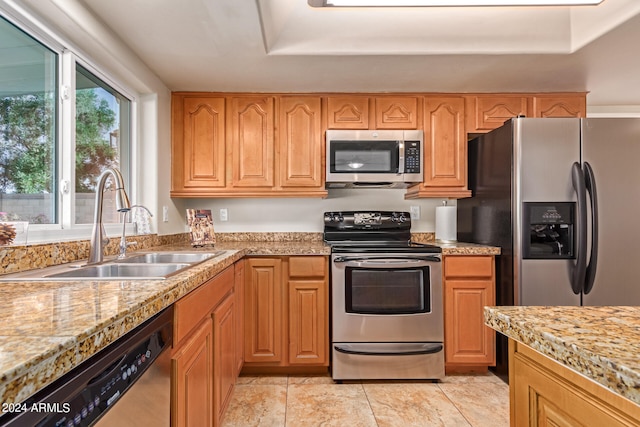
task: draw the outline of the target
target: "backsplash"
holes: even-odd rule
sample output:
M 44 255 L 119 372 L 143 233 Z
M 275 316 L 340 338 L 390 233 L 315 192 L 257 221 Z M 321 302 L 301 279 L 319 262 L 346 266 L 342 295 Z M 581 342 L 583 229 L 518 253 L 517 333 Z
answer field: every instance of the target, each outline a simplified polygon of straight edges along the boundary
M 65 263 L 88 259 L 90 243 L 88 239 L 78 241 L 72 241 L 38 244 L 22 246 L 0 246 L 0 270 L 5 274 L 57 265 Z M 187 233 L 170 235 L 143 235 L 127 237 L 127 242 L 137 242 L 131 250 L 143 250 L 158 246 L 188 243 L 189 238 Z M 105 255 L 117 255 L 119 251 L 119 239 L 111 238 L 105 250 Z
M 89 240 L 72 241 L 49 243 L 21 246 L 0 246 L 0 268 L 3 274 L 47 267 L 87 259 L 89 255 Z M 310 232 L 231 232 L 229 233 L 216 233 L 216 241 L 221 242 L 303 242 L 322 242 L 324 233 Z M 138 251 L 166 245 L 189 245 L 189 233 L 181 233 L 170 235 L 143 235 L 126 237 L 128 242 L 137 242 L 131 251 Z M 430 231 L 425 233 L 412 233 L 412 241 L 424 243 L 433 243 L 436 235 Z M 117 255 L 119 250 L 119 239 L 112 238 L 106 247 L 105 255 Z

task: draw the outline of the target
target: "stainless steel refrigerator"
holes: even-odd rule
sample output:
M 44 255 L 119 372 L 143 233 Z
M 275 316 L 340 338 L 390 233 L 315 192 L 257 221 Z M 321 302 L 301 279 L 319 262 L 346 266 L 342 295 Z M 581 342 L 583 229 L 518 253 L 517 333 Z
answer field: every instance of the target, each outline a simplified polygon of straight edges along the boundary
M 640 305 L 640 283 L 637 278 L 640 267 L 640 118 L 589 118 L 585 119 L 535 118 L 514 118 L 499 128 L 470 141 L 468 149 L 469 184 L 473 197 L 457 201 L 458 240 L 500 246 L 503 252 L 496 260 L 496 297 L 498 305 Z

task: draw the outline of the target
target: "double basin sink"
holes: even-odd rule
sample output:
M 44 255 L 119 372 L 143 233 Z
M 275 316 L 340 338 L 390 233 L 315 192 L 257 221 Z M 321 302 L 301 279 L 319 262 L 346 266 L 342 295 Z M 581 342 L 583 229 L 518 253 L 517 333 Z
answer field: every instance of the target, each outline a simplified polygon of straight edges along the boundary
M 37 281 L 104 280 L 119 280 L 152 279 L 159 280 L 164 279 L 207 260 L 223 254 L 227 251 L 203 252 L 181 252 L 159 252 L 137 253 L 121 259 L 112 259 L 96 265 L 86 265 L 82 263 L 74 263 L 2 276 L 0 281 L 14 281 L 33 280 Z

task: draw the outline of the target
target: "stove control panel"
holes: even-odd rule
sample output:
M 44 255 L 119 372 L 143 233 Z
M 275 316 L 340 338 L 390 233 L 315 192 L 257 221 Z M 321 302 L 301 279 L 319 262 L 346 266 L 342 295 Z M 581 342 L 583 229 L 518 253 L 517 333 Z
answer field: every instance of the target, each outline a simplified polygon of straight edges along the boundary
M 325 230 L 338 230 L 343 229 L 360 230 L 401 229 L 406 230 L 410 229 L 411 225 L 410 213 L 401 211 L 340 211 L 338 212 L 324 212 L 324 220 Z

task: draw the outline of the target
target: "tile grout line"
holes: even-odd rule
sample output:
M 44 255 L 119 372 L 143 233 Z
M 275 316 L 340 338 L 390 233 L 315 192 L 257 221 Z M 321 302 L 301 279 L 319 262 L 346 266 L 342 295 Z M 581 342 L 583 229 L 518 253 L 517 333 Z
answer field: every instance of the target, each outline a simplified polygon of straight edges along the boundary
M 462 418 L 464 418 L 470 427 L 474 427 L 473 423 L 468 419 L 460 409 L 459 407 L 451 398 L 440 386 L 443 383 L 439 382 L 435 384 L 437 384 L 438 388 L 440 391 L 455 408 L 458 412 Z
M 285 403 L 284 420 L 283 427 L 286 427 L 287 423 L 287 417 L 288 407 L 289 395 L 290 377 L 288 374 L 287 377 L 286 391 L 285 398 Z
M 379 427 L 379 423 L 372 406 L 370 400 L 363 382 L 361 382 L 360 385 L 361 386 L 366 399 L 369 406 L 370 410 L 372 414 L 377 427 Z

